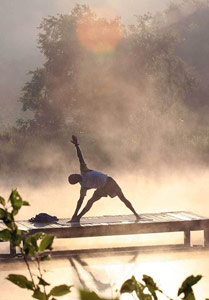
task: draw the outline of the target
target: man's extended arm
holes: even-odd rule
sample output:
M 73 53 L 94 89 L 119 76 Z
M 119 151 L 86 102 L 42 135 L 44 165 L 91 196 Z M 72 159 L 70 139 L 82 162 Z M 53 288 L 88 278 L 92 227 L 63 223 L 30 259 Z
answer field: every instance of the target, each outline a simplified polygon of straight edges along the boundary
M 88 169 L 83 157 L 80 149 L 79 146 L 77 139 L 77 137 L 73 135 L 72 136 L 72 141 L 71 141 L 75 146 L 77 151 L 77 155 L 79 159 L 80 164 L 80 168 L 81 172 L 87 171 Z
M 86 189 L 85 189 L 81 187 L 80 193 L 80 197 L 77 203 L 77 205 L 74 213 L 72 217 L 72 220 L 70 221 L 76 220 L 76 219 L 78 212 L 82 205 L 84 199 L 86 195 Z

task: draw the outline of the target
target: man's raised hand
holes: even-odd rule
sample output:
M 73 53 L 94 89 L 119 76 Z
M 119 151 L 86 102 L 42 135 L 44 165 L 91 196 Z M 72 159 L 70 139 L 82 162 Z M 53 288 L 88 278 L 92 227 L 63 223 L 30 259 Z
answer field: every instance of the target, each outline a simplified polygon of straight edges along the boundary
M 79 145 L 77 139 L 78 138 L 74 135 L 72 135 L 72 139 L 71 142 L 75 145 Z

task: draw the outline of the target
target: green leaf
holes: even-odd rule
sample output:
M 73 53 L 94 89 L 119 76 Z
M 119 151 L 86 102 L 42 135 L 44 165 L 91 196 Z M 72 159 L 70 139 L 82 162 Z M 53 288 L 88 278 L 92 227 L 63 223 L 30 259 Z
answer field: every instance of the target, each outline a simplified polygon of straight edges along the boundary
M 6 215 L 6 211 L 4 209 L 0 208 L 0 219 L 3 219 Z
M 19 246 L 22 240 L 22 235 L 20 230 L 16 228 L 11 234 L 11 242 L 13 246 Z
M 35 251 L 38 251 L 37 239 L 33 236 L 31 238 L 31 243 L 34 248 Z
M 52 288 L 49 294 L 49 295 L 56 296 L 62 296 L 71 292 L 71 290 L 70 290 L 72 286 L 73 285 L 69 286 L 64 284 L 62 285 L 57 286 L 53 288 Z
M 47 296 L 42 292 L 41 293 L 40 288 L 37 288 L 34 292 L 32 296 L 33 298 L 41 300 L 47 300 Z
M 189 294 L 187 293 L 191 293 L 192 289 L 190 288 L 199 281 L 202 277 L 201 275 L 194 276 L 192 275 L 188 277 L 187 277 L 182 284 L 183 285 L 179 288 L 178 292 L 178 296 L 182 293 Z
M 40 261 L 47 261 L 51 259 L 51 256 L 49 255 L 45 255 L 40 257 Z
M 35 252 L 37 252 L 39 248 L 37 242 L 43 235 L 44 237 L 44 233 L 40 232 L 39 232 L 37 233 L 36 233 L 27 237 L 25 241 L 24 247 L 23 248 L 26 255 L 33 256 L 35 255 Z
M 47 286 L 51 285 L 50 284 L 46 282 L 43 278 L 39 277 L 38 276 L 39 281 L 39 285 Z
M 28 280 L 25 276 L 21 275 L 11 274 L 10 273 L 6 279 L 17 285 L 22 288 L 27 288 L 25 289 L 33 290 L 33 282 Z
M 13 208 L 12 215 L 15 216 L 18 212 L 21 207 L 22 207 L 23 203 L 22 199 L 18 192 L 17 193 L 17 189 L 14 190 L 13 189 L 10 195 L 9 200 L 11 203 Z
M 42 240 L 40 244 L 39 249 L 41 252 L 47 249 L 51 250 L 53 248 L 51 247 L 54 239 L 54 236 L 46 234 Z
M 0 196 L 0 204 L 2 204 L 5 208 L 6 202 L 4 198 Z
M 145 285 L 142 284 L 136 280 L 134 276 L 132 276 L 132 278 L 124 282 L 120 290 L 120 293 L 133 293 L 131 292 L 135 291 L 138 298 L 138 299 L 143 300 L 152 300 L 152 299 L 151 295 L 144 293 Z
M 132 278 L 125 281 L 121 287 L 120 291 L 121 295 L 123 293 L 131 293 L 136 290 L 136 286 L 137 282 L 134 276 L 132 276 Z
M 3 241 L 7 241 L 11 240 L 11 236 L 12 238 L 11 232 L 7 229 L 3 229 L 5 230 L 0 231 L 0 239 L 5 240 Z
M 184 300 L 196 300 L 196 299 L 193 292 L 192 287 L 190 292 L 186 292 L 183 298 L 181 299 Z
M 11 203 L 13 208 L 20 208 L 22 204 L 22 199 L 17 190 L 18 189 L 14 189 L 14 191 L 13 189 L 10 195 L 9 200 Z
M 22 204 L 24 206 L 30 206 L 29 202 L 25 201 L 23 201 Z
M 98 296 L 95 292 L 91 292 L 83 290 L 78 291 L 80 292 L 80 299 L 83 300 L 108 300 L 107 298 L 102 298 Z M 120 300 L 117 298 L 113 299 L 116 300 Z M 108 299 L 110 300 L 112 299 Z
M 146 286 L 151 294 L 153 296 L 154 300 L 158 300 L 157 299 L 156 291 L 162 292 L 157 286 L 152 277 L 151 277 L 147 275 L 143 275 L 142 281 L 143 280 L 145 282 Z
M 32 241 L 30 240 L 35 239 L 36 241 L 40 239 L 41 239 L 41 237 L 45 235 L 43 234 L 45 233 L 39 232 L 28 236 L 26 239 L 26 243 L 28 243 L 32 244 Z
M 14 219 L 12 214 L 6 210 L 5 209 L 4 214 L 1 210 L 0 208 L 0 215 L 1 215 L 5 214 L 4 215 L 2 218 L 3 221 L 6 226 L 11 229 L 15 227 L 14 223 Z
M 152 296 L 149 294 L 144 293 L 145 286 L 142 284 L 138 282 L 137 285 L 136 289 L 136 293 L 137 297 L 141 300 L 152 300 Z

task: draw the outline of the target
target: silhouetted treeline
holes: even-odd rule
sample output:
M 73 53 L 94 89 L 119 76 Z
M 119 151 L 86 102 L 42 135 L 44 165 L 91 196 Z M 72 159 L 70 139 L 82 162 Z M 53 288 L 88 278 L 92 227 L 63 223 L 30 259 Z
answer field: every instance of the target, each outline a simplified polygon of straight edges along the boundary
M 31 71 L 29 81 L 24 85 L 20 99 L 23 111 L 32 111 L 32 118 L 17 120 L 17 126 L 1 133 L 0 142 L 0 164 L 2 178 L 15 177 L 24 178 L 30 182 L 43 182 L 43 179 L 55 178 L 68 171 L 76 157 L 70 142 L 71 134 L 77 134 L 86 158 L 91 168 L 117 168 L 118 170 L 159 168 L 159 166 L 179 166 L 195 163 L 206 165 L 209 163 L 209 88 L 207 82 L 209 67 L 208 57 L 209 51 L 209 5 L 207 1 L 186 1 L 182 4 L 170 5 L 166 11 L 153 16 L 149 14 L 137 17 L 134 25 L 124 26 L 119 18 L 109 19 L 98 17 L 89 7 L 77 5 L 69 15 L 59 15 L 45 18 L 40 25 L 39 46 L 45 58 L 42 68 Z

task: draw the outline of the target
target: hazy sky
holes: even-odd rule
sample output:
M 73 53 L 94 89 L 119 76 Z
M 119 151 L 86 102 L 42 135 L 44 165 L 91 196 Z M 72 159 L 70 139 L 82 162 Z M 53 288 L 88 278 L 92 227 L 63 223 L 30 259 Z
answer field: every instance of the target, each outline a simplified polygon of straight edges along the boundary
M 1 0 L 0 5 L 0 42 L 0 105 L 0 126 L 5 126 L 20 117 L 20 105 L 18 99 L 22 85 L 30 78 L 26 76 L 29 70 L 33 70 L 41 64 L 41 55 L 37 45 L 38 26 L 43 18 L 49 15 L 55 15 L 58 13 L 68 14 L 76 3 L 89 5 L 91 7 L 103 7 L 109 9 L 117 15 L 122 17 L 123 22 L 130 23 L 134 21 L 134 15 L 139 15 L 149 11 L 153 13 L 163 9 L 167 6 L 170 0 L 102 0 L 83 0 L 81 1 L 69 0 Z

